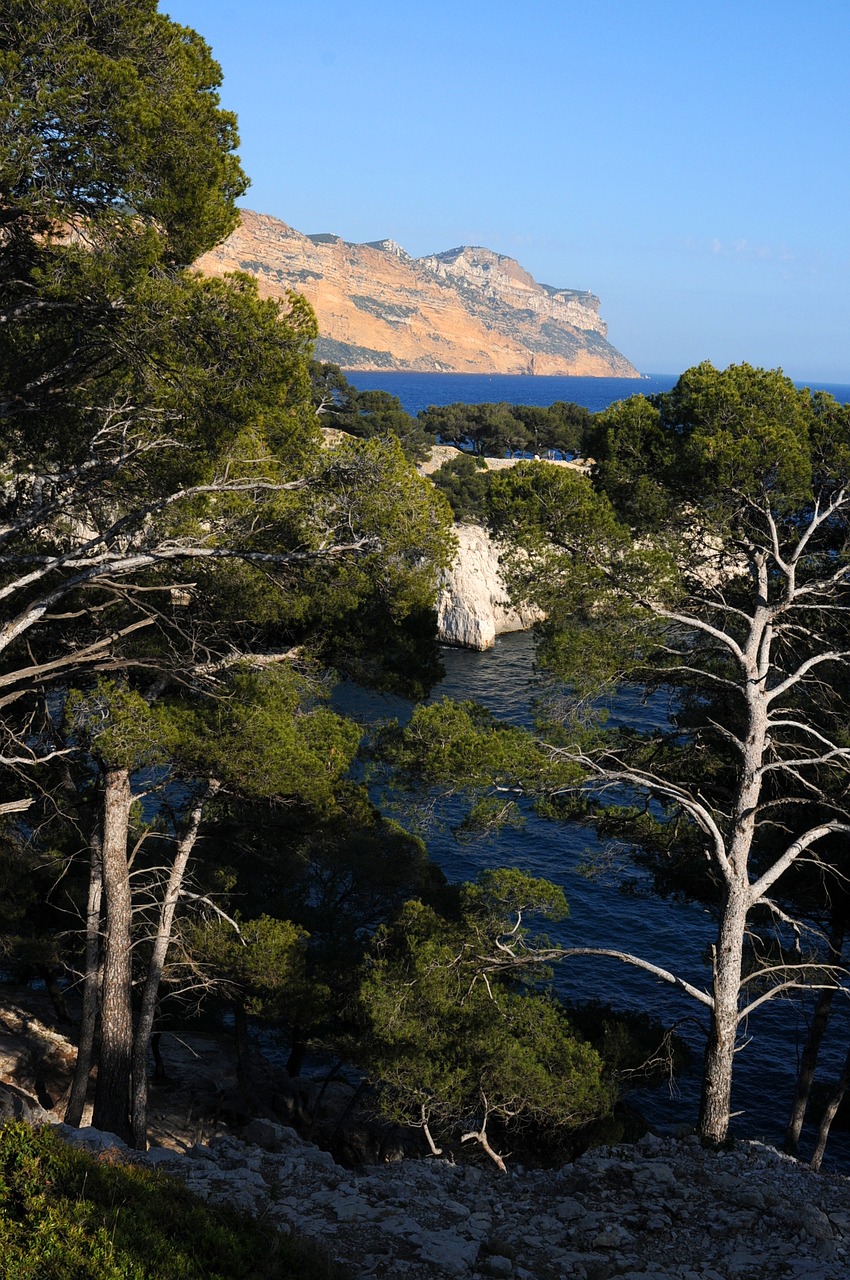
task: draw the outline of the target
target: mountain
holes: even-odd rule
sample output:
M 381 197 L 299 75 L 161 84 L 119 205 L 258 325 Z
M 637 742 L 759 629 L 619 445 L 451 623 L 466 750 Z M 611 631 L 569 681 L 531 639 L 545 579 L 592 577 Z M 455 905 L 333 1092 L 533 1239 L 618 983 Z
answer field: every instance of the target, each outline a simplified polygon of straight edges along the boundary
M 513 259 L 485 248 L 463 246 L 416 260 L 391 239 L 354 245 L 333 234 L 304 235 L 273 217 L 243 210 L 240 225 L 224 242 L 198 260 L 197 268 L 212 276 L 240 269 L 257 277 L 263 296 L 281 296 L 292 288 L 306 296 L 317 314 L 320 335 L 315 354 L 349 369 L 639 377 L 635 367 L 606 340 L 607 326 L 599 315 L 599 299 L 587 292 L 539 284 Z

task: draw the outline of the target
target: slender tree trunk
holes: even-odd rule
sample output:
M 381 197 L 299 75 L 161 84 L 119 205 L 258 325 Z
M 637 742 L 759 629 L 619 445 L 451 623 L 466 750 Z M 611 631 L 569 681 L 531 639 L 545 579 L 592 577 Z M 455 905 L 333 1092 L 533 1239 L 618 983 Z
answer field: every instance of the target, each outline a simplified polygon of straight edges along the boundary
M 442 1148 L 437 1147 L 431 1134 L 428 1122 L 428 1114 L 425 1105 L 421 1104 L 421 1126 L 431 1154 L 436 1157 L 442 1156 Z
M 298 1027 L 294 1026 L 292 1030 L 292 1039 L 291 1048 L 285 1065 L 285 1069 L 290 1079 L 300 1076 L 307 1049 L 307 1045 Z
M 809 1166 L 816 1171 L 820 1169 L 830 1130 L 831 1125 L 840 1106 L 850 1081 L 850 1051 L 848 1051 L 842 1072 L 829 1100 L 820 1124 L 816 1146 Z
M 784 1150 L 788 1154 L 796 1157 L 799 1147 L 799 1141 L 821 1046 L 829 1021 L 837 985 L 820 991 L 802 1055 L 796 1084 L 795 1097 L 784 1140 Z M 830 964 L 840 964 L 845 929 L 841 926 L 837 926 L 830 939 Z
M 233 1003 L 236 1054 L 237 1080 L 240 1091 L 249 1110 L 256 1114 L 258 1110 L 258 1103 L 255 1088 L 248 1032 L 247 1014 L 243 1000 L 236 998 Z
M 64 1118 L 66 1123 L 76 1127 L 80 1125 L 86 1100 L 92 1065 L 100 992 L 100 963 L 102 878 L 102 842 L 99 830 L 92 838 L 86 922 L 85 964 L 82 1013 L 74 1078 Z
M 169 1079 L 160 1046 L 162 1032 L 154 1032 L 151 1036 L 150 1044 L 152 1053 L 154 1060 L 154 1082 L 160 1084 L 167 1083 Z
M 69 1012 L 65 993 L 59 984 L 58 977 L 56 971 L 41 964 L 38 968 L 58 1021 L 62 1024 L 68 1025 L 74 1022 Z
M 95 1127 L 114 1133 L 129 1143 L 132 1136 L 130 1119 L 133 1030 L 131 997 L 132 977 L 131 935 L 132 907 L 127 850 L 130 808 L 132 801 L 129 772 L 126 768 L 107 770 L 104 791 L 103 855 L 103 883 L 106 911 L 101 1008 L 101 1043 L 92 1123 Z
M 731 1112 L 731 1092 L 742 969 L 742 962 L 747 913 L 747 900 L 740 894 L 729 894 L 719 932 L 714 961 L 714 1006 L 704 1060 L 703 1083 L 699 1122 L 699 1135 L 707 1145 L 720 1145 L 726 1140 Z
M 187 829 L 178 843 L 160 911 L 157 930 L 149 962 L 133 1044 L 131 1109 L 133 1146 L 144 1151 L 147 1145 L 147 1054 L 157 1006 L 159 989 L 171 936 L 174 916 L 189 859 L 195 847 L 205 804 L 220 788 L 220 782 L 211 779 L 204 795 L 191 812 Z

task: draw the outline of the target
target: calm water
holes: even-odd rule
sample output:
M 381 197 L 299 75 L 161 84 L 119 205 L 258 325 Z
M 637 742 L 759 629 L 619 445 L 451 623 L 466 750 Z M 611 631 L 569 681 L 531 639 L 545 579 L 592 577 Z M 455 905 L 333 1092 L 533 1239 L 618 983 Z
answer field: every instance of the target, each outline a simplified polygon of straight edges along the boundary
M 677 375 L 650 375 L 639 379 L 500 375 L 471 375 L 455 373 L 372 372 L 346 371 L 346 378 L 360 390 L 382 390 L 398 397 L 407 412 L 414 415 L 430 405 L 493 403 L 505 402 L 510 404 L 548 406 L 558 401 L 577 403 L 596 413 L 614 402 L 638 394 L 649 395 L 670 390 L 677 380 Z M 815 382 L 795 384 L 828 391 L 843 403 L 850 402 L 850 385 Z
M 580 870 L 588 855 L 602 851 L 591 830 L 549 823 L 528 812 L 525 825 L 478 843 L 458 844 L 449 828 L 461 819 L 460 805 L 446 804 L 439 816 L 443 825 L 429 834 L 429 853 L 452 880 L 471 880 L 486 866 L 518 866 L 563 886 L 571 912 L 565 924 L 548 928 L 548 932 L 566 945 L 602 946 L 631 951 L 677 973 L 700 988 L 711 981 L 705 953 L 715 934 L 709 914 L 698 905 L 661 902 L 635 876 L 627 888 L 613 872 L 590 879 Z M 665 983 L 614 959 L 576 958 L 562 962 L 556 973 L 556 987 L 566 998 L 598 998 L 621 1008 L 645 1010 L 677 1030 L 693 1049 L 693 1068 L 676 1080 L 672 1093 L 665 1087 L 631 1096 L 660 1128 L 694 1124 L 698 1111 L 701 1056 L 707 1023 L 704 1009 Z M 804 1033 L 802 1019 L 791 1004 L 778 1001 L 757 1011 L 747 1029 L 748 1042 L 737 1058 L 733 1104 L 735 1133 L 780 1144 L 793 1094 L 798 1044 Z M 534 661 L 533 640 L 528 634 L 501 637 L 490 652 L 444 649 L 446 676 L 433 696 L 477 700 L 518 724 L 530 723 L 529 680 Z M 366 720 L 409 713 L 401 700 L 376 697 L 348 686 L 342 696 L 345 710 Z M 634 696 L 618 700 L 611 708 L 613 719 L 645 725 L 664 717 L 666 707 L 660 701 L 644 707 Z M 833 1030 L 832 1067 L 840 1066 L 850 1036 L 850 1015 L 839 1011 Z M 830 1165 L 850 1170 L 850 1138 L 835 1131 L 828 1148 Z

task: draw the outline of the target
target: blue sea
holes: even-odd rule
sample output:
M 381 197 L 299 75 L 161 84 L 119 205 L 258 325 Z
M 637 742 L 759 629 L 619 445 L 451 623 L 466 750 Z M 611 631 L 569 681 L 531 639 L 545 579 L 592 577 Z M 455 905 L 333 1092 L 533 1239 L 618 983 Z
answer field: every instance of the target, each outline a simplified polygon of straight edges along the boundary
M 637 379 L 617 378 L 498 375 L 484 374 L 346 371 L 346 377 L 358 390 L 382 390 L 398 397 L 406 411 L 413 415 L 432 405 L 494 403 L 505 402 L 510 404 L 548 406 L 558 401 L 580 404 L 593 412 L 601 411 L 615 401 L 639 394 L 648 395 L 666 392 L 674 386 L 678 375 L 647 375 Z M 828 384 L 815 380 L 795 385 L 827 391 L 842 403 L 850 402 L 850 384 Z

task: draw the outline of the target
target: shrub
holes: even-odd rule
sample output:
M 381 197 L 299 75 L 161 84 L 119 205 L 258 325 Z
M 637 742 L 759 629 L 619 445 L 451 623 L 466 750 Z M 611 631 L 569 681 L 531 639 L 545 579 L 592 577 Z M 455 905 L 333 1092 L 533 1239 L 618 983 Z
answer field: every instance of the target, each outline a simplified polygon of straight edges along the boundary
M 0 1127 L 0 1280 L 170 1280 L 340 1280 L 341 1272 L 312 1246 L 227 1210 L 210 1211 L 178 1181 L 153 1171 L 110 1161 L 106 1152 L 98 1158 L 62 1142 L 47 1126 L 37 1130 L 17 1122 Z

